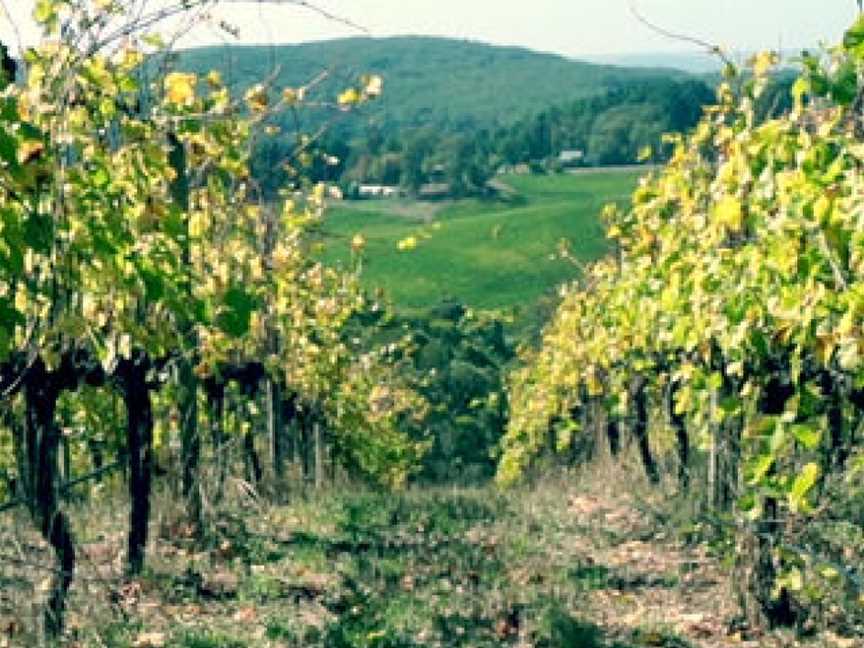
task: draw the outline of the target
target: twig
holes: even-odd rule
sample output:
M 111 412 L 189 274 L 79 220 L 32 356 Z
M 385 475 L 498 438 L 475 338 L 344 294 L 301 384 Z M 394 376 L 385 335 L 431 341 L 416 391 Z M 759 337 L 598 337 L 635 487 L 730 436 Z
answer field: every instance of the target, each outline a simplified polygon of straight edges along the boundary
M 670 31 L 653 23 L 643 16 L 636 6 L 636 0 L 628 0 L 628 4 L 630 12 L 637 21 L 656 33 L 666 38 L 696 45 L 705 50 L 710 54 L 718 57 L 728 66 L 735 67 L 730 58 L 724 52 L 721 47 L 699 38 Z
M 339 23 L 367 34 L 371 33 L 369 29 L 355 22 L 332 13 L 306 0 L 183 0 L 182 2 L 166 7 L 146 15 L 139 15 L 138 19 L 124 25 L 92 45 L 91 51 L 98 51 L 115 41 L 143 30 L 177 15 L 188 12 L 194 9 L 201 9 L 209 5 L 215 6 L 219 4 L 247 4 L 254 3 L 263 4 L 296 6 L 318 14 L 328 20 Z
M 256 2 L 260 4 L 268 3 L 271 4 L 284 4 L 293 5 L 320 15 L 326 19 L 343 25 L 370 35 L 371 31 L 368 28 L 347 18 L 334 14 L 307 0 L 215 0 L 218 2 L 239 4 L 240 3 Z

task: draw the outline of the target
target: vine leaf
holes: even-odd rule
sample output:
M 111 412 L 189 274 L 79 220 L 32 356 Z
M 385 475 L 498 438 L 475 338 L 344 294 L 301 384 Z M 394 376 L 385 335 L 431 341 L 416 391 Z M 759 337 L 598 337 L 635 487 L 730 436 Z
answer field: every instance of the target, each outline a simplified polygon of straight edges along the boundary
M 820 475 L 820 469 L 817 464 L 812 462 L 805 465 L 800 474 L 796 477 L 788 494 L 788 498 L 790 507 L 793 511 L 802 511 L 808 509 L 807 495 L 817 482 Z
M 217 326 L 224 332 L 232 337 L 239 338 L 243 336 L 249 331 L 252 312 L 257 308 L 258 302 L 255 297 L 242 288 L 236 286 L 229 289 L 224 296 L 223 307 L 217 318 Z

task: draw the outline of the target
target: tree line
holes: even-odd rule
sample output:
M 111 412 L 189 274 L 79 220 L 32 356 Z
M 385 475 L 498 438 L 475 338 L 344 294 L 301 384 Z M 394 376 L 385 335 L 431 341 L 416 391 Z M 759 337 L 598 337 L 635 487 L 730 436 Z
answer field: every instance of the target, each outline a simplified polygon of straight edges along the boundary
M 577 164 L 594 166 L 628 164 L 666 159 L 671 148 L 663 142 L 663 133 L 684 131 L 697 123 L 703 106 L 711 102 L 714 94 L 708 84 L 697 79 L 682 80 L 660 77 L 613 85 L 596 96 L 554 106 L 508 124 L 488 126 L 469 119 L 437 119 L 428 126 L 407 126 L 373 119 L 363 127 L 336 124 L 305 160 L 311 177 L 339 185 L 348 196 L 356 196 L 359 184 L 377 184 L 402 187 L 408 194 L 417 196 L 425 184 L 447 184 L 450 196 L 477 195 L 488 191 L 487 182 L 501 169 L 527 165 L 536 172 L 561 170 L 560 154 L 566 150 L 579 151 Z M 285 134 L 291 132 L 290 124 L 278 122 L 273 136 L 260 139 L 251 163 L 267 194 L 285 182 L 291 171 L 282 167 L 291 157 L 296 144 Z

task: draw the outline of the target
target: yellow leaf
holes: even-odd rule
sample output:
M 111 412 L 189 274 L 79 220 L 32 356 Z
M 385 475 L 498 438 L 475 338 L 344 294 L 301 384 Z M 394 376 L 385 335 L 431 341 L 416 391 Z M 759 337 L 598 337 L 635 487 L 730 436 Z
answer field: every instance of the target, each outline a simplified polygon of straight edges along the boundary
M 833 356 L 836 346 L 833 336 L 823 336 L 816 339 L 816 356 L 824 366 L 828 366 Z
M 26 311 L 29 303 L 27 292 L 19 286 L 16 292 L 15 297 L 14 303 L 16 310 L 22 313 Z
M 219 71 L 213 70 L 208 73 L 207 77 L 207 81 L 210 86 L 214 89 L 220 89 L 223 85 L 223 81 L 221 75 Z
M 727 196 L 722 199 L 715 205 L 714 212 L 714 217 L 729 230 L 733 232 L 740 232 L 743 226 L 743 209 L 740 201 L 736 197 Z
M 132 354 L 132 345 L 131 336 L 128 334 L 121 334 L 118 345 L 118 353 L 122 358 L 130 359 Z
M 417 246 L 417 238 L 414 236 L 410 236 L 402 240 L 397 243 L 397 249 L 401 251 L 409 251 L 415 249 Z
M 171 72 L 166 77 L 164 83 L 166 94 L 166 99 L 169 103 L 177 105 L 188 106 L 194 102 L 195 96 L 195 85 L 197 80 L 196 75 L 177 72 Z
M 260 113 L 266 111 L 268 104 L 268 99 L 266 89 L 262 84 L 257 84 L 248 90 L 245 95 L 245 100 L 251 111 L 255 113 Z
M 26 164 L 34 160 L 39 158 L 44 150 L 44 145 L 41 141 L 35 140 L 25 140 L 19 145 L 17 153 L 18 163 L 22 165 Z
M 599 396 L 603 394 L 603 386 L 592 366 L 592 368 L 587 372 L 586 379 L 586 385 L 589 396 L 594 397 Z
M 861 362 L 861 357 L 859 351 L 858 344 L 853 341 L 842 346 L 838 355 L 838 362 L 842 370 L 850 372 L 854 371 L 858 368 Z
M 360 101 L 360 95 L 356 89 L 350 88 L 339 95 L 338 100 L 339 105 L 344 106 L 348 106 L 356 104 Z
M 138 50 L 127 46 L 122 53 L 121 66 L 125 69 L 131 69 L 136 67 L 141 64 L 144 59 L 144 55 Z
M 284 89 L 282 93 L 284 102 L 288 105 L 293 105 L 304 100 L 305 92 L 305 88 L 296 88 L 288 87 Z
M 763 51 L 756 55 L 753 60 L 753 72 L 756 77 L 764 77 L 774 66 L 777 62 L 777 57 L 775 53 L 766 51 Z
M 369 97 L 377 97 L 381 95 L 383 88 L 383 80 L 381 76 L 377 75 L 371 75 L 364 78 L 365 83 L 364 90 L 364 94 Z
M 324 200 L 326 193 L 326 185 L 323 183 L 317 183 L 313 188 L 311 197 L 317 202 L 320 202 Z
M 832 200 L 823 194 L 817 200 L 813 205 L 813 214 L 817 222 L 824 224 L 829 220 L 833 206 Z
M 363 250 L 366 244 L 366 240 L 364 236 L 358 233 L 352 238 L 351 247 L 354 252 L 358 252 Z

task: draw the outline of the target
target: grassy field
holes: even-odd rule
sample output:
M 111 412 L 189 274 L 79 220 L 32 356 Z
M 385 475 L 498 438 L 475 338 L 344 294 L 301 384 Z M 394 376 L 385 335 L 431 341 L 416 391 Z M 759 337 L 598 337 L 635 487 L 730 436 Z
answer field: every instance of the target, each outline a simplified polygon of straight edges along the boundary
M 608 171 L 588 174 L 508 177 L 504 181 L 518 192 L 510 201 L 468 200 L 442 205 L 437 210 L 426 204 L 381 200 L 347 204 L 333 208 L 328 216 L 326 261 L 333 263 L 349 263 L 351 237 L 359 232 L 368 240 L 364 264 L 365 284 L 371 289 L 380 287 L 399 309 L 409 310 L 427 307 L 445 299 L 454 299 L 478 309 L 505 309 L 531 304 L 561 283 L 579 275 L 575 265 L 555 257 L 560 240 L 567 239 L 576 258 L 586 261 L 596 259 L 608 249 L 598 217 L 603 205 L 610 201 L 626 201 L 639 175 L 633 171 Z M 397 242 L 413 235 L 419 241 L 412 251 L 398 251 Z

